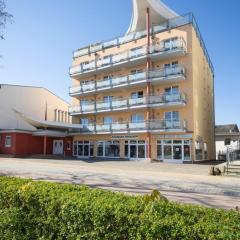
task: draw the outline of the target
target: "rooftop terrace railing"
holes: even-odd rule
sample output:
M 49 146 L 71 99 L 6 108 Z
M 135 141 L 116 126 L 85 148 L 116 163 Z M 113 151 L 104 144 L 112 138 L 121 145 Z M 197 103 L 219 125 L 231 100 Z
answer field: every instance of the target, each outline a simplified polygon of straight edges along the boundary
M 171 19 L 160 25 L 154 26 L 152 26 L 151 30 L 151 34 L 155 34 L 166 31 L 170 29 L 171 29 L 183 26 L 187 24 L 192 24 L 195 30 L 200 42 L 202 48 L 212 71 L 214 74 L 214 68 L 211 60 L 207 50 L 203 39 L 201 34 L 196 20 L 193 14 L 189 13 L 184 15 Z M 89 54 L 95 53 L 98 51 L 123 44 L 140 39 L 147 36 L 147 32 L 146 30 L 134 33 L 121 37 L 116 37 L 115 39 L 107 41 L 102 41 L 102 42 L 87 46 L 88 47 L 81 48 L 73 52 L 73 58 L 75 58 Z

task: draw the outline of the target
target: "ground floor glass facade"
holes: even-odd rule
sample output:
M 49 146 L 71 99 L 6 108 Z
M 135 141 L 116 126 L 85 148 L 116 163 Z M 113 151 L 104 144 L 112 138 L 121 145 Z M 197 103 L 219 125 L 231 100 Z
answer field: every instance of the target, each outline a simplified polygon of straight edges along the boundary
M 151 144 L 149 147 L 148 144 L 149 140 L 147 134 L 142 136 L 132 136 L 137 140 L 126 140 L 124 136 L 117 137 L 121 139 L 112 140 L 108 140 L 82 141 L 74 141 L 73 146 L 73 155 L 79 158 L 84 157 L 117 158 L 122 158 L 133 160 L 141 160 L 152 159 L 169 162 L 177 162 L 181 163 L 185 161 L 192 161 L 192 143 L 191 145 L 192 140 L 182 139 L 165 139 L 161 140 L 157 137 L 153 135 L 150 140 Z M 148 156 L 148 151 L 150 151 L 151 156 Z M 113 136 L 112 138 L 118 138 Z
M 157 156 L 158 160 L 183 161 L 187 161 L 191 160 L 191 144 L 190 140 L 158 140 L 157 143 Z

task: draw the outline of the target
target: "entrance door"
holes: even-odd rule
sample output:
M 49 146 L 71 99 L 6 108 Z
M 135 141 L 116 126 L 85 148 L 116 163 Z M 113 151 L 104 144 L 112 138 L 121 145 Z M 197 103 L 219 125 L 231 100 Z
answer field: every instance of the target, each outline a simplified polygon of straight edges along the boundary
M 54 140 L 53 143 L 53 155 L 63 155 L 63 140 Z

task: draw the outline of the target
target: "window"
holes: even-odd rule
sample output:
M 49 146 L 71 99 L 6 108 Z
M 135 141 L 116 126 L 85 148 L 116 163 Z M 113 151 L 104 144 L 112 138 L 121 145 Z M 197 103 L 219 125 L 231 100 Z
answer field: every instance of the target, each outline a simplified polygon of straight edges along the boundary
M 177 111 L 173 111 L 175 112 L 165 112 L 165 120 L 168 121 L 179 121 L 179 112 Z
M 100 141 L 97 143 L 97 156 L 99 157 L 103 157 L 104 155 L 104 147 L 103 149 L 104 145 L 104 142 Z
M 137 70 L 133 70 L 132 69 L 131 74 L 135 75 L 134 74 L 142 73 L 143 71 L 143 69 L 138 69 Z
M 131 116 L 131 122 L 134 123 L 144 122 L 144 115 L 136 114 L 135 114 Z
M 5 147 L 11 147 L 12 145 L 12 140 L 11 136 L 6 136 L 5 139 Z
M 143 91 L 137 91 L 139 92 L 135 92 L 131 93 L 131 98 L 134 99 L 143 98 Z
M 173 68 L 178 66 L 178 61 L 173 61 L 173 62 L 165 64 L 164 65 L 165 68 Z
M 113 96 L 104 96 L 103 99 L 104 103 L 111 103 L 113 99 Z
M 89 119 L 85 118 L 81 118 L 83 119 L 80 119 L 80 124 L 82 124 L 84 126 L 88 126 L 89 124 Z
M 105 157 L 111 157 L 115 158 L 116 157 L 120 157 L 120 145 L 119 141 L 108 141 L 106 142 L 105 143 Z
M 112 117 L 104 117 L 103 119 L 103 123 L 106 125 L 112 124 L 113 122 L 113 121 Z
M 164 41 L 164 45 L 165 51 L 166 51 L 177 48 L 178 46 L 178 38 L 176 37 L 174 38 L 172 38 Z
M 172 86 L 174 87 L 165 88 L 165 94 L 178 94 L 179 92 L 179 87 L 177 86 Z
M 85 106 L 89 105 L 89 100 L 80 100 L 80 104 L 81 106 Z
M 133 57 L 137 57 L 143 55 L 143 47 L 139 47 L 131 49 L 131 53 L 130 56 Z
M 111 75 L 106 75 L 108 76 L 104 76 L 103 79 L 105 80 L 109 80 L 113 78 L 113 76 Z

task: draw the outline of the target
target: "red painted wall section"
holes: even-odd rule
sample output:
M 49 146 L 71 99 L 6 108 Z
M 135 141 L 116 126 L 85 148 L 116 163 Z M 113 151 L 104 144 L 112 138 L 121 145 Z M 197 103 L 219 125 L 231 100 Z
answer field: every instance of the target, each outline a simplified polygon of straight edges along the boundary
M 32 136 L 32 134 L 24 133 L 0 133 L 0 154 L 6 154 L 18 156 L 25 156 L 37 154 L 43 154 L 44 146 L 44 137 L 40 137 Z M 55 138 L 47 137 L 47 154 L 49 155 L 53 154 L 53 141 L 56 140 L 63 140 L 64 144 L 64 155 L 67 156 L 72 156 L 72 141 L 73 141 L 71 137 L 61 138 Z M 12 144 L 11 147 L 5 147 L 5 140 L 6 136 L 11 136 L 12 140 Z

